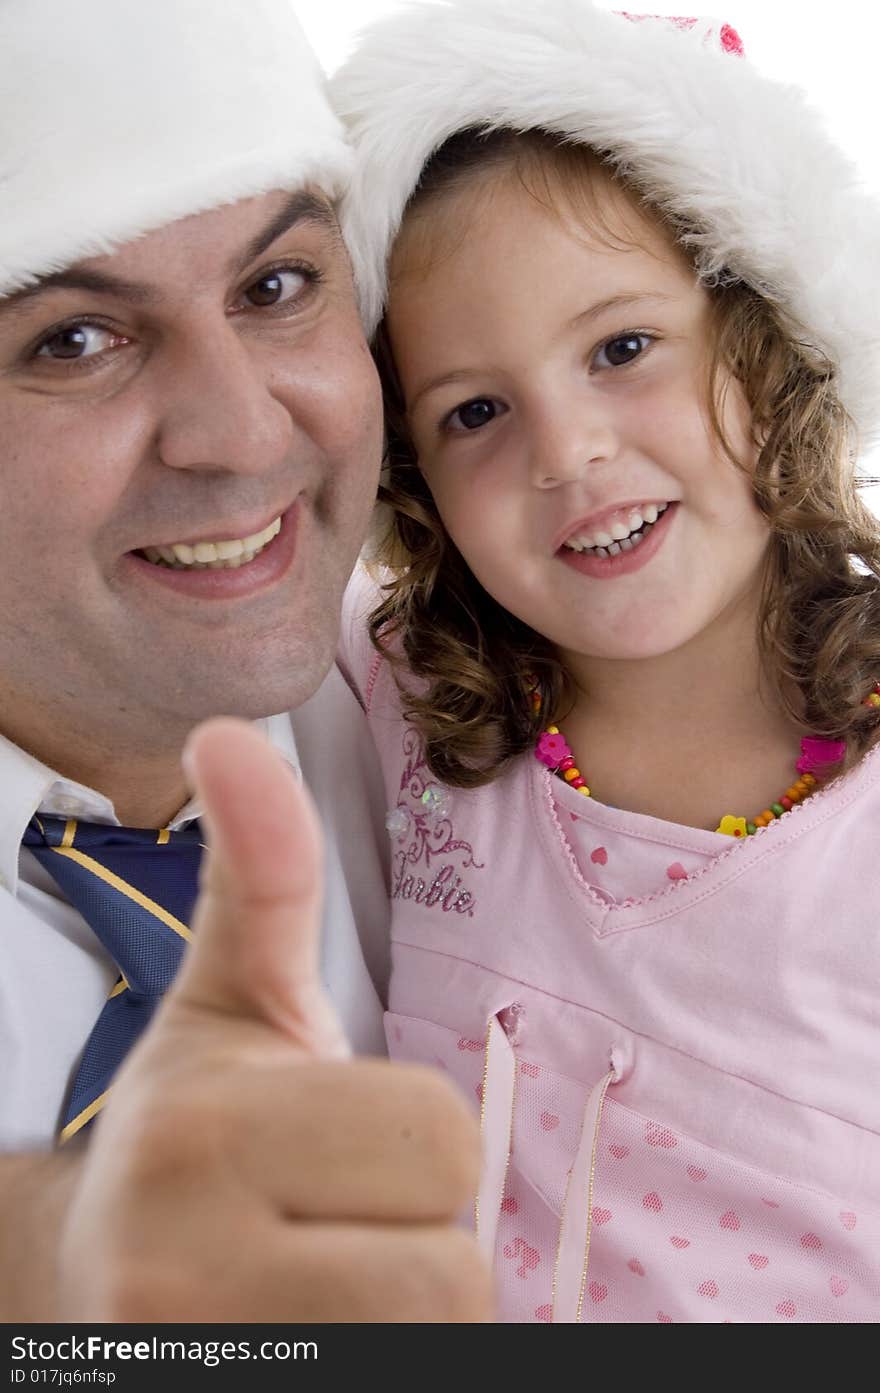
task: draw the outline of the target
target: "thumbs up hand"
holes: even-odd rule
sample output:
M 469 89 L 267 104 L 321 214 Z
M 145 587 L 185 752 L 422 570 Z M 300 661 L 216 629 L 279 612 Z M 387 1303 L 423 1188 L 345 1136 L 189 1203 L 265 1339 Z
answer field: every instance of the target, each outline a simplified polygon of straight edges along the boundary
M 338 1021 L 319 981 L 320 837 L 316 815 L 288 768 L 251 726 L 221 719 L 197 730 L 188 747 L 188 767 L 203 804 L 209 843 L 190 953 L 152 1024 L 120 1072 L 82 1159 L 80 1176 L 60 1239 L 61 1319 L 99 1321 L 464 1321 L 489 1319 L 489 1279 L 473 1239 L 457 1222 L 476 1190 L 479 1159 L 475 1125 L 464 1103 L 435 1072 L 379 1060 L 351 1059 Z

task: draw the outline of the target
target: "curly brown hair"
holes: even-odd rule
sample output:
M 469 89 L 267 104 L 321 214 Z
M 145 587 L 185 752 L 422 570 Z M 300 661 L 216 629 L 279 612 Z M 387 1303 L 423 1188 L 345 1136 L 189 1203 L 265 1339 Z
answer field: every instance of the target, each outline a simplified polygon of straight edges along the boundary
M 880 736 L 877 713 L 864 699 L 880 674 L 880 524 L 859 497 L 853 431 L 836 392 L 834 364 L 801 338 L 771 300 L 731 275 L 705 286 L 711 302 L 709 372 L 706 386 L 710 425 L 726 454 L 741 467 L 720 425 L 723 385 L 731 376 L 741 384 L 751 411 L 758 456 L 752 478 L 755 497 L 771 528 L 759 617 L 759 636 L 765 672 L 782 708 L 818 736 L 846 742 L 845 769 L 855 764 Z M 574 694 L 555 646 L 499 605 L 476 580 L 443 526 L 407 432 L 405 405 L 384 323 L 374 345 L 384 392 L 388 438 L 382 489 L 385 523 L 373 553 L 385 573 L 384 598 L 369 617 L 372 642 L 392 662 L 406 717 L 419 732 L 433 776 L 453 786 L 474 787 L 494 780 L 515 757 L 530 749 L 549 721 L 563 721 Z M 453 135 L 431 158 L 407 207 L 407 218 L 478 175 L 508 169 L 543 206 L 586 217 L 603 238 L 619 243 L 620 234 L 603 221 L 594 192 L 602 178 L 659 222 L 683 254 L 700 229 L 671 223 L 650 207 L 632 177 L 612 170 L 589 147 L 564 143 L 546 133 L 474 130 Z M 531 683 L 536 685 L 541 707 L 534 707 L 523 695 Z

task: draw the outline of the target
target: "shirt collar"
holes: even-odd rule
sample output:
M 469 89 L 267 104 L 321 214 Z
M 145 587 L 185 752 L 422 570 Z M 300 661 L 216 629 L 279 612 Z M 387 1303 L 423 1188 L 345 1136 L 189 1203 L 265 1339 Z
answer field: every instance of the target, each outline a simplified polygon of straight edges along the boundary
M 0 734 L 0 887 L 17 893 L 19 853 L 24 832 L 36 811 L 111 825 L 120 825 L 113 804 L 104 794 L 62 776 Z M 259 719 L 255 724 L 301 778 L 301 772 L 289 713 Z M 173 831 L 199 817 L 201 809 L 196 799 L 191 799 L 168 825 Z

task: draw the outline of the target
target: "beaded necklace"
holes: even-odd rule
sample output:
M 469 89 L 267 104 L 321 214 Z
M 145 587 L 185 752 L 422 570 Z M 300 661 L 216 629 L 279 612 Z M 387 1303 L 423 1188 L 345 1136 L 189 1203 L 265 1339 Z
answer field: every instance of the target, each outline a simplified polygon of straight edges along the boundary
M 806 737 L 801 742 L 801 754 L 796 765 L 798 777 L 779 799 L 750 820 L 742 816 L 725 814 L 716 828 L 717 832 L 739 838 L 752 835 L 761 827 L 767 826 L 814 792 L 818 779 L 845 756 L 845 742 Z M 557 725 L 550 725 L 539 737 L 535 750 L 536 758 L 583 796 L 590 797 L 591 791 L 575 762 L 571 749 Z M 862 704 L 876 708 L 880 707 L 880 682 Z M 531 694 L 534 711 L 542 705 L 538 692 L 533 689 Z

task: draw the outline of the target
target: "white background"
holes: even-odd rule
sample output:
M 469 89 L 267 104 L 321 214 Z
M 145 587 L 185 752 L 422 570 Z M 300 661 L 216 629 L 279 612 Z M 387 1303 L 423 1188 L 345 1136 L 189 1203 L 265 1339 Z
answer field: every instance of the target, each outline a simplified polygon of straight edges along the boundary
M 875 0 L 728 0 L 709 0 L 705 7 L 690 0 L 643 0 L 631 8 L 657 14 L 713 14 L 737 28 L 749 59 L 771 76 L 803 86 L 824 116 L 828 128 L 853 159 L 867 187 L 880 196 L 880 142 L 877 103 L 880 66 L 880 7 Z M 377 18 L 405 8 L 399 0 L 294 0 L 294 7 L 322 62 L 330 72 L 343 60 L 356 41 L 357 30 Z M 866 472 L 880 475 L 880 450 L 861 463 Z M 595 0 L 604 9 L 626 8 L 625 0 Z M 878 487 L 866 495 L 880 513 L 880 491 Z

